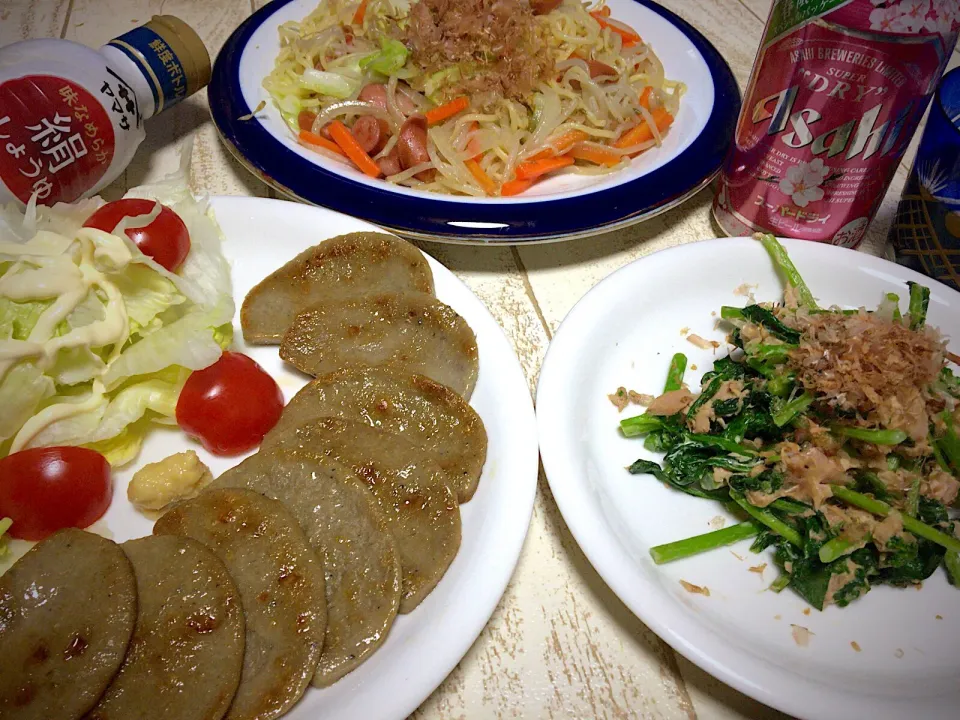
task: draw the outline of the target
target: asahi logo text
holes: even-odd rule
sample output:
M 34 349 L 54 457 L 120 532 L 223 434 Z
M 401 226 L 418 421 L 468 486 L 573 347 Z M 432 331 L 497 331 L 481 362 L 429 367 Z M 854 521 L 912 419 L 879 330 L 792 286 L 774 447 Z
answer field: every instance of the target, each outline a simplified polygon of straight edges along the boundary
M 817 124 L 822 120 L 822 112 L 810 107 L 794 110 L 802 86 L 798 83 L 757 102 L 753 109 L 752 118 L 754 125 L 770 120 L 767 135 L 780 137 L 781 141 L 790 148 L 809 148 L 814 156 L 825 155 L 828 159 L 843 153 L 848 160 L 860 155 L 865 160 L 878 153 L 885 155 L 903 149 L 897 147 L 905 123 L 915 104 L 914 100 L 909 101 L 891 122 L 891 112 L 887 112 L 887 119 L 878 126 L 878 120 L 885 104 L 881 101 L 870 107 L 861 115 L 830 128 L 823 128 Z M 831 98 L 830 88 L 835 86 L 818 74 L 826 83 L 815 79 L 810 83 L 804 83 L 803 89 L 813 92 L 812 98 L 821 93 Z M 864 103 L 868 104 L 871 93 L 863 92 Z M 834 102 L 839 100 L 836 91 L 833 95 Z

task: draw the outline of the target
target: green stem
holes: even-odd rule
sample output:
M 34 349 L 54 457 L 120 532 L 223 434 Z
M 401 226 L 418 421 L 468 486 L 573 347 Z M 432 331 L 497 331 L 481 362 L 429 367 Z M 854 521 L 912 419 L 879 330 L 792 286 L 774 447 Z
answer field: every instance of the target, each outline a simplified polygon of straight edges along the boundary
M 903 527 L 913 534 L 928 540 L 941 546 L 952 552 L 960 552 L 960 539 L 946 534 L 908 515 L 902 515 Z M 842 501 L 860 508 L 878 516 L 887 517 L 893 508 L 888 504 L 839 485 L 830 485 L 833 495 Z
M 910 329 L 917 330 L 924 326 L 929 303 L 930 294 L 930 290 L 926 287 L 913 282 L 908 282 L 910 293 L 909 307 L 910 319 Z
M 687 357 L 682 353 L 676 353 L 672 358 L 664 388 L 664 393 L 681 389 L 687 364 Z
M 893 311 L 893 319 L 896 323 L 902 319 L 902 315 L 899 306 L 900 297 L 895 293 L 887 293 L 886 297 L 889 302 L 893 303 L 894 306 Z
M 940 451 L 948 464 L 952 467 L 954 474 L 960 475 L 960 439 L 952 425 L 952 417 L 946 412 L 947 429 L 943 436 L 937 439 L 935 445 Z
M 801 502 L 787 498 L 777 498 L 769 507 L 779 510 L 788 514 L 800 514 L 812 510 L 811 506 Z
M 920 485 L 920 477 L 914 477 L 906 497 L 905 506 L 905 513 L 911 517 L 916 517 L 919 509 Z
M 820 549 L 818 554 L 821 562 L 826 564 L 834 561 L 845 555 L 858 544 L 843 537 L 835 537 L 823 545 Z
M 663 419 L 659 416 L 653 416 L 645 413 L 640 415 L 624 419 L 620 421 L 620 427 L 623 433 L 627 437 L 636 437 L 653 431 L 661 428 L 663 424 Z
M 875 429 L 860 428 L 845 426 L 834 426 L 832 429 L 834 433 L 849 438 L 879 445 L 893 446 L 904 442 L 908 437 L 907 433 L 901 430 Z
M 814 400 L 814 396 L 806 392 L 794 399 L 788 402 L 771 416 L 776 427 L 783 427 L 807 409 Z
M 730 496 L 740 507 L 752 517 L 772 530 L 792 544 L 798 547 L 802 547 L 802 538 L 796 530 L 780 519 L 773 513 L 766 509 L 757 507 L 748 502 L 745 497 L 736 492 L 731 491 Z
M 780 592 L 788 587 L 792 579 L 790 575 L 786 573 L 783 573 L 774 581 L 770 584 L 769 589 L 776 593 Z
M 745 447 L 725 437 L 702 434 L 687 434 L 685 439 L 732 453 L 748 457 L 756 457 L 759 453 L 756 449 Z
M 735 525 L 670 543 L 655 546 L 650 549 L 650 554 L 656 564 L 663 564 L 732 544 L 741 540 L 755 536 L 761 528 L 753 521 L 746 521 Z
M 810 309 L 818 308 L 815 298 L 789 257 L 786 251 L 772 234 L 762 234 L 759 239 L 770 256 L 774 264 L 783 276 L 784 281 L 796 290 L 800 304 Z
M 798 347 L 797 345 L 784 343 L 775 345 L 759 345 L 750 349 L 749 357 L 765 363 L 781 364 L 787 361 L 790 352 Z
M 796 378 L 794 372 L 787 372 L 774 375 L 772 378 L 768 376 L 767 390 L 772 394 L 778 397 L 786 397 L 790 392 L 795 382 Z
M 948 577 L 952 585 L 956 587 L 960 587 L 960 553 L 950 551 L 945 554 L 944 559 L 944 564 L 947 571 Z
M 950 472 L 950 467 L 946 458 L 939 444 L 938 440 L 931 438 L 931 448 L 935 459 L 942 470 Z
M 741 309 L 730 306 L 721 306 L 721 319 L 745 319 Z

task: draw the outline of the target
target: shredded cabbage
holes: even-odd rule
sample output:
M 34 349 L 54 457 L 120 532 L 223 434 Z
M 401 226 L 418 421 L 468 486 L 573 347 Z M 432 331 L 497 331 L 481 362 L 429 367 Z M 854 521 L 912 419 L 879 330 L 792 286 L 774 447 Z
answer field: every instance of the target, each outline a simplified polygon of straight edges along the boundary
M 360 69 L 370 70 L 385 75 L 390 75 L 400 70 L 406 63 L 409 53 L 408 49 L 399 40 L 383 37 L 381 41 L 381 51 L 362 59 L 359 64 Z
M 158 211 L 124 221 L 110 234 L 81 225 L 103 203 L 99 199 L 31 208 L 20 214 L 14 206 L 0 208 L 0 408 L 0 457 L 24 448 L 59 445 L 83 445 L 99 450 L 116 466 L 134 459 L 148 430 L 157 423 L 174 424 L 177 399 L 189 373 L 214 363 L 232 339 L 233 302 L 229 267 L 221 249 L 221 234 L 206 200 L 190 194 L 185 167 L 160 182 L 131 190 L 125 197 L 153 199 L 175 211 L 187 226 L 191 241 L 190 253 L 174 274 L 143 254 L 123 230 L 148 224 Z
M 322 71 L 311 68 L 306 68 L 300 78 L 301 85 L 309 90 L 340 99 L 348 98 L 359 89 L 359 81 L 351 79 L 342 73 Z

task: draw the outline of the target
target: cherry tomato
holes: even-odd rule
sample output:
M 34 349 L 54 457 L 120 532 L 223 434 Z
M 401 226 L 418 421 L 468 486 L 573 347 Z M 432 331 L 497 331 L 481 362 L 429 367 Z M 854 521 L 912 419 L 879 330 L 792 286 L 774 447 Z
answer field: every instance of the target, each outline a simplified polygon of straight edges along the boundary
M 126 230 L 127 235 L 143 253 L 171 272 L 175 271 L 182 263 L 188 254 L 191 246 L 189 233 L 182 219 L 172 210 L 164 205 L 155 220 L 144 228 L 131 228 Z M 154 200 L 129 198 L 107 203 L 91 215 L 83 225 L 111 233 L 124 217 L 144 215 L 151 213 L 156 205 Z
M 232 455 L 244 452 L 258 446 L 266 433 L 277 423 L 284 406 L 283 395 L 278 385 L 264 369 L 247 355 L 225 351 L 219 360 L 209 367 L 193 372 L 187 380 L 178 400 L 176 414 L 178 424 L 188 434 L 197 439 L 211 452 L 218 455 Z
M 36 541 L 41 540 L 61 529 L 69 527 L 85 528 L 91 525 L 105 513 L 111 502 L 113 491 L 108 461 L 99 453 L 82 447 L 44 447 L 22 450 L 0 460 L 0 517 L 9 517 L 14 521 L 8 533 L 15 538 Z

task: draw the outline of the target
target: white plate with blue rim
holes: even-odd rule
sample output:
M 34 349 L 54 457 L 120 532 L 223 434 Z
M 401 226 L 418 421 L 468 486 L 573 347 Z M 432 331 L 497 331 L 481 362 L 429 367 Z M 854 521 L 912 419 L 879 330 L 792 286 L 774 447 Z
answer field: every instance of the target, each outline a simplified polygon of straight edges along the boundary
M 783 287 L 763 246 L 748 237 L 698 242 L 655 253 L 622 268 L 598 284 L 568 313 L 552 342 L 541 370 L 536 402 L 542 462 L 554 497 L 570 530 L 597 571 L 626 605 L 678 652 L 713 675 L 761 702 L 809 720 L 898 720 L 911 717 L 936 720 L 958 717 L 960 702 L 960 589 L 950 586 L 941 567 L 918 589 L 879 586 L 844 608 L 833 606 L 817 612 L 789 589 L 778 594 L 766 590 L 777 574 L 770 552 L 751 554 L 750 540 L 664 565 L 653 564 L 650 547 L 704 533 L 735 521 L 720 504 L 668 489 L 649 475 L 630 475 L 625 468 L 638 458 L 659 459 L 644 449 L 642 439 L 627 439 L 618 431 L 618 421 L 643 410 L 618 412 L 608 398 L 619 386 L 654 395 L 661 391 L 673 353 L 682 352 L 690 358 L 685 380 L 694 391 L 717 355 L 686 340 L 683 329 L 724 346 L 724 330 L 715 328 L 720 306 L 747 304 L 735 291 L 748 283 L 759 301 L 781 300 Z M 928 322 L 949 337 L 954 353 L 960 346 L 960 292 L 891 262 L 850 250 L 812 242 L 784 240 L 784 247 L 822 305 L 875 308 L 887 292 L 899 293 L 905 311 L 908 280 L 931 288 Z M 710 591 L 708 596 L 687 591 L 680 580 Z
M 713 45 L 689 23 L 650 0 L 609 0 L 612 15 L 647 37 L 663 63 L 667 77 L 684 82 L 687 88 L 677 117 L 662 146 L 637 157 L 628 168 L 606 176 L 558 175 L 513 198 L 480 198 L 441 195 L 405 188 L 376 180 L 300 146 L 261 85 L 264 77 L 271 71 L 280 48 L 277 29 L 283 22 L 302 19 L 317 6 L 319 0 L 274 0 L 251 15 L 227 40 L 216 60 L 208 93 L 213 119 L 223 141 L 240 162 L 262 180 L 290 197 L 359 217 L 408 237 L 454 242 L 495 243 L 520 243 L 584 237 L 630 225 L 674 207 L 707 185 L 718 172 L 732 137 L 740 105 L 740 93 L 730 68 Z M 249 119 L 262 102 L 266 106 Z

